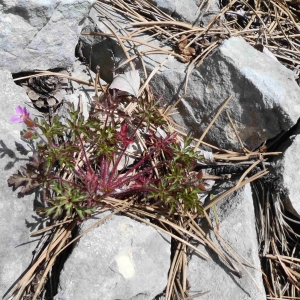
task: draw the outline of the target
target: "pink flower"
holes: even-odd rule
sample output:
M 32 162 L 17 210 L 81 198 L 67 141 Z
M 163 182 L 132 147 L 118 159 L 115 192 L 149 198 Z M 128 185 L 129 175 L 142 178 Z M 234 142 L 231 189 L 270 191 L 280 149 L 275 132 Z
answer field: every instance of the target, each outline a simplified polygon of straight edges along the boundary
M 29 118 L 29 113 L 25 107 L 23 108 L 20 106 L 19 105 L 16 109 L 16 113 L 19 115 L 13 116 L 9 119 L 13 122 L 23 123 L 23 122 L 29 127 L 33 127 L 37 125 Z
M 16 113 L 19 115 L 13 116 L 9 119 L 13 122 L 23 123 L 24 122 L 28 119 L 29 119 L 29 115 L 30 115 L 26 108 L 25 107 L 23 108 L 20 106 L 19 105 L 16 109 Z

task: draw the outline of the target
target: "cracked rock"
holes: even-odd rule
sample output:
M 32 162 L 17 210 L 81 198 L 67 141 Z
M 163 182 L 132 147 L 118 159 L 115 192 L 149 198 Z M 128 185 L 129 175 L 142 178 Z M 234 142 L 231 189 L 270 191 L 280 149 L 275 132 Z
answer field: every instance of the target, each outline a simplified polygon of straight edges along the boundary
M 85 19 L 96 0 L 58 1 L 33 1 L 35 0 L 23 1 L 0 1 L 0 68 L 6 69 L 13 73 L 36 70 L 44 70 L 56 68 L 66 68 L 71 65 L 75 60 L 74 50 Z
M 108 300 L 123 300 L 140 299 L 147 300 L 152 299 L 163 291 L 167 283 L 167 278 L 170 265 L 170 253 L 171 249 L 170 238 L 166 235 L 145 224 L 136 221 L 125 216 L 114 215 L 108 219 L 98 227 L 87 233 L 81 238 L 68 259 L 60 276 L 60 289 L 58 294 L 55 299 L 74 300 L 88 299 L 91 300 L 103 299 Z M 80 232 L 84 231 L 94 224 L 99 219 L 91 219 L 83 223 Z M 100 220 L 108 213 L 99 216 Z

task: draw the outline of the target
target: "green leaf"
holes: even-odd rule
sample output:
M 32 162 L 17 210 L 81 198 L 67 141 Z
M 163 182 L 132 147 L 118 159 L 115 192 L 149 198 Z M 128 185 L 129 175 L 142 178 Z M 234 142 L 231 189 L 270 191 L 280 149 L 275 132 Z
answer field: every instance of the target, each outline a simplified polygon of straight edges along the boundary
M 65 208 L 68 216 L 70 216 L 72 213 L 73 206 L 72 203 L 67 203 L 69 204 L 65 204 Z
M 50 207 L 52 208 L 47 208 L 46 211 L 46 216 L 50 216 L 56 209 L 56 207 Z
M 89 194 L 83 194 L 79 196 L 77 196 L 77 197 L 72 199 L 71 201 L 74 202 L 80 202 L 89 196 L 87 195 Z
M 76 209 L 75 207 L 76 211 L 81 219 L 84 219 L 85 218 L 82 210 L 81 209 L 76 207 Z
M 61 206 L 58 206 L 56 209 L 56 211 L 54 215 L 53 216 L 54 219 L 56 219 L 61 215 L 63 211 Z
M 92 214 L 96 209 L 94 206 L 93 208 L 85 209 L 84 208 L 84 213 L 86 213 L 88 215 Z
M 56 200 L 60 202 L 66 202 L 68 198 L 65 196 L 56 196 L 55 199 Z
M 62 187 L 59 183 L 55 182 L 54 183 L 52 187 L 52 190 L 59 194 L 62 194 Z

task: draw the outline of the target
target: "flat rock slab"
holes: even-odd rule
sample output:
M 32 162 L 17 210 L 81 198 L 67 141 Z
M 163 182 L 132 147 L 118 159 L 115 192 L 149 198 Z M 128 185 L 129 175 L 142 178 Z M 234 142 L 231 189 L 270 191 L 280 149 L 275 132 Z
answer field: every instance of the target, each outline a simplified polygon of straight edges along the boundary
M 60 290 L 56 298 L 57 300 L 61 299 L 68 300 L 68 299 L 77 300 L 85 299 L 94 300 L 102 299 L 109 300 L 127 300 L 132 299 L 147 300 L 152 299 L 157 295 L 162 292 L 167 283 L 168 272 L 170 265 L 170 251 L 171 246 L 169 237 L 162 234 L 150 226 L 141 223 L 124 216 L 118 216 L 114 215 L 96 228 L 81 237 L 64 266 L 64 268 L 60 276 Z M 81 232 L 87 229 L 99 220 L 91 219 L 84 222 L 81 228 Z M 106 214 L 102 214 L 99 218 L 103 218 Z
M 87 16 L 91 7 L 97 0 L 57 1 L 38 1 L 30 0 L 28 1 L 1 1 L 0 8 L 0 67 L 15 73 L 26 71 L 39 70 L 44 70 L 56 68 L 66 68 L 72 65 L 75 60 L 74 52 L 84 20 Z
M 0 73 L 0 166 L 1 173 L 0 182 L 0 188 L 1 192 L 0 197 L 0 258 L 0 295 L 3 296 L 30 264 L 32 257 L 32 252 L 35 248 L 37 244 L 36 237 L 30 238 L 29 236 L 30 232 L 40 229 L 41 224 L 41 220 L 34 212 L 34 205 L 39 199 L 38 195 L 32 194 L 21 197 L 18 195 L 19 190 L 13 192 L 13 188 L 8 186 L 7 180 L 12 174 L 17 173 L 20 166 L 28 163 L 28 157 L 33 154 L 28 152 L 29 148 L 27 144 L 20 138 L 20 132 L 23 128 L 23 124 L 13 123 L 9 120 L 11 116 L 16 115 L 15 108 L 19 105 L 23 107 L 30 101 L 27 96 L 24 89 L 18 86 L 14 83 L 10 72 L 1 70 Z M 26 107 L 32 114 L 37 112 Z
M 188 266 L 188 279 L 191 286 L 190 291 L 191 297 L 197 292 L 211 291 L 207 294 L 201 296 L 201 300 L 218 300 L 222 299 L 239 300 L 265 300 L 266 297 L 262 280 L 262 273 L 254 269 L 247 267 L 248 272 L 251 274 L 258 285 L 260 292 L 248 274 L 233 261 L 234 263 L 243 274 L 242 278 L 237 277 L 216 255 L 202 246 L 198 246 L 199 249 L 210 256 L 211 260 L 204 260 L 197 255 L 193 255 Z M 260 261 L 258 255 L 258 245 L 255 224 L 255 219 L 252 195 L 250 186 L 246 185 L 245 189 L 240 190 L 234 197 L 227 198 L 221 201 L 217 206 L 217 212 L 220 223 L 220 229 L 219 233 L 226 243 L 230 245 L 242 256 L 252 265 L 259 270 L 261 270 Z M 226 250 L 221 244 L 217 242 L 215 236 L 211 237 L 215 243 L 220 245 L 220 249 Z M 241 260 L 241 257 L 237 255 L 235 251 L 233 251 L 236 257 L 246 264 L 248 263 Z
M 300 149 L 300 136 L 298 133 L 295 137 L 291 143 L 290 141 L 290 146 L 284 151 L 282 156 L 276 162 L 276 171 L 277 175 L 281 178 L 283 186 L 286 190 L 286 199 L 285 204 L 287 209 L 296 216 L 300 219 L 300 207 L 299 192 L 300 170 L 299 168 L 300 164 L 300 155 L 299 157 Z

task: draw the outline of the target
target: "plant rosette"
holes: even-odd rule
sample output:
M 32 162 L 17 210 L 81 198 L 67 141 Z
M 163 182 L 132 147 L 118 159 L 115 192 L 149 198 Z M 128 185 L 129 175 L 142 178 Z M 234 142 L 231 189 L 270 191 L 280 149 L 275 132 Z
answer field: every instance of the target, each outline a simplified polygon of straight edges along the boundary
M 158 108 L 153 102 L 137 98 L 132 95 L 131 100 L 136 102 L 136 110 L 130 115 L 122 108 L 128 99 L 116 89 L 110 89 L 100 97 L 94 97 L 95 109 L 86 122 L 81 112 L 72 105 L 68 104 L 68 117 L 63 121 L 56 115 L 51 123 L 41 120 L 32 121 L 26 108 L 17 107 L 17 116 L 12 117 L 11 121 L 24 122 L 28 127 L 23 137 L 29 139 L 35 138 L 39 140 L 37 148 L 28 164 L 20 168 L 18 174 L 13 174 L 7 182 L 17 188 L 22 186 L 21 193 L 26 193 L 37 188 L 41 189 L 45 204 L 45 208 L 39 208 L 38 212 L 54 219 L 64 216 L 70 217 L 76 215 L 82 220 L 99 208 L 108 207 L 105 199 L 109 197 L 121 200 L 130 198 L 139 203 L 162 203 L 172 214 L 177 208 L 181 209 L 202 212 L 202 206 L 197 195 L 205 189 L 201 177 L 193 171 L 198 161 L 203 160 L 203 156 L 198 152 L 194 152 L 191 146 L 192 138 L 188 137 L 181 143 L 176 132 L 169 133 L 167 123 L 159 113 Z M 121 90 L 119 78 L 118 86 Z

